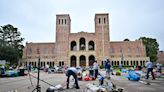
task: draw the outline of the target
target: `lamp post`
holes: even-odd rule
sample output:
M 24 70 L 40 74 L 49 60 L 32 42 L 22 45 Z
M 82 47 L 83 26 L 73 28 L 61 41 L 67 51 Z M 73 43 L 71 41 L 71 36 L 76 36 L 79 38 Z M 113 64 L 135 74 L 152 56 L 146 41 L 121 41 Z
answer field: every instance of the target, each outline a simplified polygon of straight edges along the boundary
M 37 92 L 41 92 L 41 88 L 39 84 L 40 74 L 40 52 L 38 48 L 37 51 L 38 56 L 39 54 L 38 61 L 38 73 L 37 86 Z
M 37 84 L 36 88 L 31 92 L 34 92 L 36 90 L 38 91 L 36 92 L 41 92 L 41 88 L 39 84 L 40 76 L 40 54 L 39 49 L 37 49 L 37 53 L 39 57 L 38 58 L 38 69 L 37 67 L 38 71 Z

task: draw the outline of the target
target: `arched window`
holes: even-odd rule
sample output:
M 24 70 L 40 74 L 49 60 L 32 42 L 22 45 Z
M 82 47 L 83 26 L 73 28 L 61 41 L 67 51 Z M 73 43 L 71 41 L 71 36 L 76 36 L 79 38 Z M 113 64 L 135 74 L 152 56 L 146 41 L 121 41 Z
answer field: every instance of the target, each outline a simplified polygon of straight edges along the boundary
M 127 61 L 127 66 L 129 66 L 129 61 Z
M 95 46 L 94 48 L 94 42 L 93 41 L 89 41 L 88 50 L 94 50 Z
M 111 62 L 112 66 L 114 65 L 113 61 Z
M 62 25 L 63 23 L 63 18 L 62 20 Z
M 77 46 L 75 41 L 72 41 L 71 44 L 71 51 L 76 51 L 77 50 Z
M 143 61 L 143 66 L 145 66 L 145 61 Z
M 35 68 L 37 65 L 35 61 L 34 64 Z
M 79 47 L 80 45 L 80 50 L 85 50 L 86 46 L 85 42 L 85 38 L 80 38 L 80 43 Z
M 101 22 L 101 18 L 99 18 L 99 25 Z
M 54 65 L 54 60 L 52 63 L 53 67 Z
M 86 57 L 83 55 L 81 55 L 80 58 L 80 64 L 79 62 L 80 66 L 86 66 Z
M 123 65 L 123 61 L 121 61 L 121 65 Z
M 52 62 L 51 61 L 49 65 L 50 65 L 51 68 L 52 66 Z
M 124 67 L 126 65 L 126 61 L 124 61 Z
M 119 65 L 119 61 L 117 61 L 117 65 Z
M 45 62 L 43 64 L 45 67 Z
M 62 67 L 64 65 L 64 61 L 62 61 Z
M 136 66 L 136 61 L 135 62 L 134 60 L 133 65 Z
M 140 61 L 140 65 L 142 66 L 143 64 L 142 63 L 144 62 Z
M 74 56 L 71 56 L 70 61 L 71 59 L 70 63 L 71 68 L 72 67 L 76 67 L 76 56 L 72 55 Z
M 65 25 L 66 23 L 66 18 L 65 20 Z
M 106 23 L 106 19 L 104 17 L 104 25 Z
M 59 61 L 59 66 L 62 66 L 61 61 Z
M 40 65 L 41 68 L 43 66 L 43 62 L 41 62 Z
M 60 18 L 59 20 L 59 25 L 60 23 Z
M 136 66 L 138 66 L 138 61 L 136 61 Z
M 47 62 L 47 65 L 49 65 L 49 62 Z
M 133 61 L 131 61 L 131 65 L 133 65 Z

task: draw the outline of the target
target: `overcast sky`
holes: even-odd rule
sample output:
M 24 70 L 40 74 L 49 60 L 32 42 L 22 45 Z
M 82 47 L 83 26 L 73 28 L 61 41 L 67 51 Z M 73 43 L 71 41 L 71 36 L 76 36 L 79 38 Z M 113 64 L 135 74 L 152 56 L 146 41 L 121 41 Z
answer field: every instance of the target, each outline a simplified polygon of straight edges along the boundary
M 24 44 L 26 41 L 31 42 L 55 42 L 56 14 L 70 14 L 71 20 L 71 32 L 76 33 L 81 31 L 90 32 L 95 32 L 94 23 L 94 19 L 95 13 L 109 13 L 110 17 L 109 22 L 110 20 L 110 37 L 111 41 L 123 41 L 126 37 L 133 41 L 138 38 L 142 36 L 150 37 L 152 38 L 156 38 L 159 45 L 160 50 L 164 50 L 164 0 L 0 0 L 0 25 L 12 24 L 20 30 L 25 40 Z

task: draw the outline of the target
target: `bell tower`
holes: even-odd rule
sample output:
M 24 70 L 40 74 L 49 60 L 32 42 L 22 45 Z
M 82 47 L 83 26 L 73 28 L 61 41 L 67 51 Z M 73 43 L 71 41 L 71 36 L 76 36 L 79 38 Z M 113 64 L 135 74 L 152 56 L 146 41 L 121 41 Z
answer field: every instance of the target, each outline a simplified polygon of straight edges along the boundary
M 109 20 L 108 13 L 103 13 L 101 14 L 96 14 L 95 17 L 95 26 L 96 40 L 96 50 L 97 56 L 100 56 L 96 58 L 99 60 L 97 61 L 101 61 L 106 58 L 109 58 L 109 43 L 110 39 L 109 34 Z
M 62 65 L 67 63 L 66 61 L 68 61 L 68 57 L 69 43 L 69 37 L 71 25 L 71 20 L 69 14 L 58 14 L 60 15 L 56 15 L 56 45 L 57 57 L 56 57 L 58 62 L 61 63 L 62 61 Z

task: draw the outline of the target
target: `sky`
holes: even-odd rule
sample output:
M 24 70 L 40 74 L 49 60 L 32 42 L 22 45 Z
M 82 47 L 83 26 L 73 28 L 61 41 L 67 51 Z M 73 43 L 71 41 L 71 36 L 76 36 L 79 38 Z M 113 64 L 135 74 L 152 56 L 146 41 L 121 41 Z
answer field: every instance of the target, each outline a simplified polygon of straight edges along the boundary
M 163 42 L 164 36 L 164 0 L 0 0 L 0 27 L 7 24 L 11 24 L 19 29 L 22 35 L 25 39 L 24 44 L 27 42 L 55 42 L 56 20 L 56 14 L 69 14 L 71 19 L 71 33 L 75 33 L 83 31 L 86 32 L 95 32 L 94 17 L 96 13 L 109 13 L 110 39 L 112 41 L 123 41 L 126 37 L 132 41 L 144 36 L 146 37 L 155 38 L 159 44 L 159 49 L 164 51 L 164 40 Z

